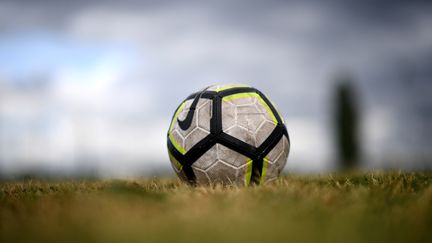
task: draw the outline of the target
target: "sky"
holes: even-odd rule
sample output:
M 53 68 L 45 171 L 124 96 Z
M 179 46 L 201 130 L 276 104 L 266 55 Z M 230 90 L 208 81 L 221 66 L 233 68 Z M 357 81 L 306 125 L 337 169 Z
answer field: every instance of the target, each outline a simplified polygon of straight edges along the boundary
M 320 172 L 335 169 L 335 155 L 332 122 L 332 101 L 338 77 L 350 76 L 360 104 L 362 161 L 365 168 L 390 168 L 419 169 L 431 167 L 432 101 L 429 95 L 432 89 L 432 5 L 426 1 L 261 1 L 120 1 L 2 1 L 0 5 L 0 173 L 9 174 L 32 170 L 72 173 L 78 170 L 89 170 L 103 176 L 132 176 L 170 168 L 166 147 L 166 134 L 174 109 L 189 94 L 214 83 L 247 83 L 263 91 L 279 108 L 285 118 L 292 143 L 286 171 L 299 172 Z

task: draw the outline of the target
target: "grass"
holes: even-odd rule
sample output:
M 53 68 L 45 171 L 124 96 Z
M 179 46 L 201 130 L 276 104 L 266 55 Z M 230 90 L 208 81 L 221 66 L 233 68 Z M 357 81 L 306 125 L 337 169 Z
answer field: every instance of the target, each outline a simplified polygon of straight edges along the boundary
M 432 242 L 432 173 L 394 173 L 342 174 L 314 176 L 284 176 L 272 185 L 245 188 L 229 187 L 189 187 L 174 179 L 51 181 L 32 180 L 5 182 L 0 183 L 0 242 L 250 242 Z

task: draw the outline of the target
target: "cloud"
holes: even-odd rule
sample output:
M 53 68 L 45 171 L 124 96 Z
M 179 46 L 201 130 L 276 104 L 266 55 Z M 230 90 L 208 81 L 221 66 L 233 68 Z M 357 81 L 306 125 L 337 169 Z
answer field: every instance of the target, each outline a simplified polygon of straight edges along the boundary
M 31 63 L 44 64 L 35 69 L 42 70 L 49 81 L 48 88 L 39 89 L 35 99 L 18 88 L 7 91 L 12 95 L 1 102 L 15 104 L 29 121 L 47 119 L 48 132 L 27 132 L 25 124 L 15 130 L 22 131 L 6 138 L 29 136 L 31 144 L 49 140 L 47 147 L 58 149 L 47 160 L 54 161 L 64 158 L 66 164 L 75 162 L 74 156 L 89 156 L 108 174 L 118 171 L 131 171 L 147 163 L 166 160 L 165 131 L 175 107 L 189 94 L 212 83 L 238 82 L 251 84 L 262 90 L 275 102 L 286 117 L 293 144 L 289 168 L 295 170 L 331 168 L 332 150 L 330 128 L 331 100 L 335 74 L 346 69 L 354 76 L 363 105 L 365 119 L 364 144 L 376 160 L 392 150 L 391 141 L 399 141 L 399 147 L 404 147 L 407 143 L 397 138 L 403 128 L 410 125 L 413 121 L 393 119 L 405 115 L 407 110 L 387 108 L 392 106 L 401 107 L 399 97 L 405 89 L 397 84 L 398 62 L 405 60 L 415 63 L 424 63 L 428 60 L 432 41 L 430 5 L 417 2 L 369 3 L 333 1 L 327 4 L 310 1 L 293 1 L 288 3 L 276 1 L 263 3 L 256 1 L 238 2 L 224 1 L 216 3 L 202 2 L 186 2 L 174 4 L 128 1 L 120 3 L 108 1 L 76 1 L 70 2 L 32 1 L 0 2 L 0 22 L 3 30 L 0 45 L 0 55 L 11 57 L 0 63 L 1 76 L 15 84 L 20 72 L 29 83 L 36 72 Z M 17 119 L 23 119 L 15 109 L 3 108 Z M 16 147 L 26 151 L 25 145 Z M 128 162 L 119 163 L 122 157 Z M 33 107 L 40 102 L 40 109 Z M 16 145 L 25 144 L 17 140 Z
M 291 143 L 290 154 L 285 170 L 288 171 L 317 172 L 331 169 L 336 167 L 333 161 L 332 140 L 328 138 L 330 137 L 329 130 L 318 121 L 314 121 L 306 118 L 292 118 L 287 121 L 287 125 L 290 136 Z

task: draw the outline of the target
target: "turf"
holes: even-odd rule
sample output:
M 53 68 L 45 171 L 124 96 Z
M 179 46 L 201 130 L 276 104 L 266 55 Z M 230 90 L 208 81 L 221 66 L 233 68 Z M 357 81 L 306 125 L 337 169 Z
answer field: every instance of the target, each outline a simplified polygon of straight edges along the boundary
M 366 174 L 342 174 L 311 176 L 286 175 L 271 185 L 245 188 L 215 186 L 211 187 L 190 187 L 174 179 L 104 180 L 43 181 L 39 180 L 12 181 L 0 183 L 0 242 L 246 242 L 250 243 L 257 242 L 432 242 L 432 173 L 368 173 Z

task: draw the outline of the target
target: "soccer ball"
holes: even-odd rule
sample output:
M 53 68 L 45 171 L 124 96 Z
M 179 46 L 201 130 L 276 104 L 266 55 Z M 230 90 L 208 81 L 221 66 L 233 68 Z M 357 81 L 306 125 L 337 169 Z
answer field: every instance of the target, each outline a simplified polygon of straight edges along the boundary
M 258 89 L 245 85 L 214 85 L 192 94 L 183 101 L 174 113 L 168 132 L 168 148 L 169 156 L 172 166 L 179 178 L 191 184 L 217 184 L 241 185 L 262 184 L 276 180 L 286 164 L 290 146 L 290 140 L 283 120 L 272 103 Z

